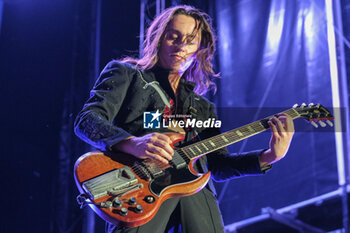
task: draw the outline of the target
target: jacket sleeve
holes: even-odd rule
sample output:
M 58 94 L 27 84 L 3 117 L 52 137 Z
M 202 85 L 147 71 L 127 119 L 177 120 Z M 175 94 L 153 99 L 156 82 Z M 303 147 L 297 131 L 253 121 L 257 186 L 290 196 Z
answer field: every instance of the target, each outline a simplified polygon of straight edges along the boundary
M 264 174 L 260 167 L 259 161 L 259 157 L 264 150 L 258 150 L 249 152 L 241 153 L 230 154 L 226 148 L 223 148 L 218 150 L 207 155 L 208 170 L 212 172 L 212 176 L 215 181 L 223 181 L 244 176 Z M 220 134 L 220 130 L 216 128 L 211 128 L 203 131 L 203 135 L 202 138 L 206 138 L 214 136 Z M 216 113 L 215 115 L 214 105 L 211 104 L 209 112 L 209 118 L 217 118 Z
M 116 61 L 112 61 L 104 68 L 90 93 L 90 97 L 77 117 L 74 124 L 74 128 L 76 135 L 84 141 L 101 150 L 111 150 L 111 147 L 118 142 L 132 135 L 121 128 L 113 124 L 113 122 L 119 111 L 124 100 L 131 82 L 132 77 L 131 70 L 127 65 Z

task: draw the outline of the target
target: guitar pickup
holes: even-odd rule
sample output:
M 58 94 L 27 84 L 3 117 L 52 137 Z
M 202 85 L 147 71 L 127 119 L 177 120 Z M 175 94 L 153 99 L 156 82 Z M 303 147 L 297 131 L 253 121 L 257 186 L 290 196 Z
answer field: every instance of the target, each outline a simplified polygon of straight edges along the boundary
M 187 164 L 185 160 L 180 155 L 177 151 L 174 151 L 174 154 L 172 160 L 170 161 L 171 165 L 177 169 L 180 169 L 186 166 Z

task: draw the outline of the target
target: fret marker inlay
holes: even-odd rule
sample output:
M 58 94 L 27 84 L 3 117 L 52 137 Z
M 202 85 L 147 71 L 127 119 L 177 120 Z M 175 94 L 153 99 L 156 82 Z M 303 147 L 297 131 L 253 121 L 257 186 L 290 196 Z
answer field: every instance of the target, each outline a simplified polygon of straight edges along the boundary
M 220 137 L 225 141 L 223 142 L 229 143 L 228 139 L 223 135 Z
M 191 149 L 193 148 L 189 148 L 189 150 L 190 150 L 192 154 L 196 155 L 196 153 Z
M 206 146 L 205 143 L 201 143 L 201 144 L 205 149 L 206 150 L 208 151 L 209 150 Z
M 236 130 L 237 135 L 241 137 L 243 136 L 242 132 L 241 132 L 238 130 Z
M 196 145 L 195 144 L 195 148 L 201 153 L 202 153 L 201 149 Z
M 216 146 L 210 139 L 209 142 L 213 147 L 217 147 Z

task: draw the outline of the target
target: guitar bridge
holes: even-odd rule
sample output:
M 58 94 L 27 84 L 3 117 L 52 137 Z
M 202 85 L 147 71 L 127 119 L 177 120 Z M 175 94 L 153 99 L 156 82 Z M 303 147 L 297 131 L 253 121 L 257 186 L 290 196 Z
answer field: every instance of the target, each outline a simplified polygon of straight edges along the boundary
M 148 159 L 146 159 L 140 163 L 147 169 L 147 170 L 152 177 L 153 178 L 159 177 L 160 176 L 164 174 L 164 171 L 154 162 Z
M 120 193 L 135 185 L 138 181 L 137 178 L 130 169 L 129 167 L 121 167 L 123 168 L 113 170 L 107 173 L 101 175 L 89 180 L 84 182 L 82 186 L 83 186 L 84 190 L 88 193 L 92 200 L 109 195 L 111 193 Z

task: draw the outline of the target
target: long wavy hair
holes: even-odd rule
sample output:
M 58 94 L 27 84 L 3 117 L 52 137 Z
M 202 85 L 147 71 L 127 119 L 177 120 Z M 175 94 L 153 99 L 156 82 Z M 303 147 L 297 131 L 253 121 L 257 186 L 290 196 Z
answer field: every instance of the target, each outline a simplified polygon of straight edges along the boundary
M 164 36 L 166 28 L 175 15 L 181 14 L 194 18 L 198 24 L 197 31 L 201 33 L 201 42 L 195 58 L 184 74 L 188 81 L 194 82 L 197 84 L 194 90 L 198 95 L 204 95 L 208 90 L 212 88 L 216 91 L 216 85 L 211 81 L 210 77 L 218 77 L 220 76 L 213 71 L 212 62 L 215 50 L 215 43 L 216 37 L 212 29 L 210 17 L 205 13 L 191 6 L 183 5 L 179 5 L 164 10 L 160 15 L 155 18 L 147 30 L 143 46 L 143 54 L 142 58 L 127 57 L 121 60 L 124 62 L 131 63 L 144 70 L 150 69 L 158 63 L 159 57 L 158 55 L 161 42 Z

